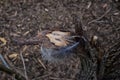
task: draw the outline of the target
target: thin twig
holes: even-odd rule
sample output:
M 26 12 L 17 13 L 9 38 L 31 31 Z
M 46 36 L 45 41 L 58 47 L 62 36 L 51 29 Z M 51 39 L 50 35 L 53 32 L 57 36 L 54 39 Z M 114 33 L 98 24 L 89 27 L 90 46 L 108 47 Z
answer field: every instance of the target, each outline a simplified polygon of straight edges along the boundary
M 14 76 L 14 78 L 16 78 L 18 80 L 23 80 L 23 78 L 20 78 L 23 76 L 20 76 L 20 74 L 13 70 L 9 68 L 8 68 L 4 65 L 0 64 L 0 71 L 2 71 L 12 76 Z M 24 77 L 24 79 L 25 79 L 25 78 Z
M 9 66 L 3 57 L 1 53 L 0 55 L 0 58 L 3 64 L 8 68 L 11 68 Z
M 96 19 L 95 19 L 91 21 L 87 23 L 90 24 L 97 21 L 101 19 L 107 14 L 111 11 L 112 8 L 109 9 L 101 16 Z
M 26 68 L 24 59 L 22 53 L 26 50 L 26 46 L 22 49 L 24 50 L 20 52 L 20 56 L 24 67 L 24 71 L 26 79 L 27 80 L 28 80 L 28 78 Z
M 7 55 L 5 55 L 5 58 L 6 60 L 9 64 L 10 68 L 8 68 L 5 66 L 1 64 L 0 65 L 0 71 L 2 71 L 10 75 L 15 76 L 15 79 L 20 80 L 26 79 L 25 78 L 25 77 L 22 72 L 15 68 L 14 65 L 13 66 L 7 57 Z
M 13 71 L 14 71 L 13 75 L 14 74 L 18 76 L 15 78 L 19 78 L 19 76 L 20 76 L 25 79 L 25 77 L 23 73 L 21 73 L 23 72 L 19 70 L 15 68 L 15 67 L 9 59 L 8 60 L 7 54 L 5 54 L 5 58 L 7 62 L 8 62 L 10 67 L 12 70 Z
M 46 74 L 42 76 L 32 79 L 33 80 L 42 80 L 42 79 L 50 76 L 51 75 L 53 74 L 51 73 L 47 73 L 49 74 Z
M 37 45 L 42 42 L 41 41 L 41 40 L 34 39 L 36 40 L 32 39 L 34 40 L 30 39 L 26 40 L 22 38 L 18 38 L 20 39 L 13 39 L 14 44 L 21 45 L 19 46 L 24 45 Z
M 46 69 L 45 65 L 44 65 L 40 59 L 39 58 L 37 59 L 40 64 L 41 64 L 44 69 Z

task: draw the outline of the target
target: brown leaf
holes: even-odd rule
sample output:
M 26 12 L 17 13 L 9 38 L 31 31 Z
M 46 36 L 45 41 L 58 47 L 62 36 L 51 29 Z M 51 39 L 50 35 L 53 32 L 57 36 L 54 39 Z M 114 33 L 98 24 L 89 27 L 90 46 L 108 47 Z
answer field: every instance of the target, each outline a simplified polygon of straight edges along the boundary
M 64 32 L 58 31 L 54 31 L 51 33 L 45 35 L 51 40 L 49 41 L 53 43 L 57 46 L 62 46 L 60 47 L 65 46 L 70 43 L 65 39 L 70 36 L 70 32 Z

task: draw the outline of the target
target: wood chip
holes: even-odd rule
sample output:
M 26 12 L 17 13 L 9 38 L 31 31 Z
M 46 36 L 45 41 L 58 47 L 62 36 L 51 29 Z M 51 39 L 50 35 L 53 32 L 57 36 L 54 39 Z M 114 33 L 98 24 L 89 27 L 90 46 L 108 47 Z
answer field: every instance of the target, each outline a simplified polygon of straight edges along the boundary
M 5 38 L 0 37 L 0 40 L 2 43 L 0 46 L 1 47 L 5 45 L 6 45 L 7 41 Z
M 13 53 L 9 55 L 9 58 L 15 58 L 19 55 L 17 53 Z

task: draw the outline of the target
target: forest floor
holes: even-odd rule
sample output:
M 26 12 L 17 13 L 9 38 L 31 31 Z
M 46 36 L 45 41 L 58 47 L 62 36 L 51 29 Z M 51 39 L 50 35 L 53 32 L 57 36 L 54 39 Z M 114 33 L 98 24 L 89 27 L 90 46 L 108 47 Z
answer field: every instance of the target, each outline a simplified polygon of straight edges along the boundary
M 54 63 L 50 63 L 43 60 L 41 56 L 40 47 L 39 45 L 34 45 L 24 46 L 14 45 L 14 41 L 11 41 L 15 38 L 18 37 L 28 39 L 33 37 L 37 35 L 37 33 L 43 30 L 52 29 L 61 29 L 65 30 L 74 31 L 74 26 L 72 22 L 72 14 L 76 14 L 81 20 L 82 24 L 82 26 L 88 37 L 89 40 L 94 35 L 98 36 L 98 38 L 101 44 L 105 50 L 106 51 L 114 44 L 120 40 L 120 11 L 117 7 L 115 3 L 110 0 L 0 0 L 0 54 L 2 54 L 5 59 L 10 66 L 14 66 L 17 70 L 23 71 L 20 73 L 25 73 L 26 71 L 26 77 L 27 77 L 31 80 L 76 80 L 76 75 L 78 74 L 80 67 L 80 61 L 79 57 L 75 56 L 75 58 L 70 60 L 67 62 L 62 62 L 58 64 Z M 0 76 L 1 80 L 14 80 L 13 76 L 8 75 L 4 72 L 0 72 Z M 20 55 L 22 53 L 23 58 L 25 63 L 25 65 L 23 65 L 23 61 Z

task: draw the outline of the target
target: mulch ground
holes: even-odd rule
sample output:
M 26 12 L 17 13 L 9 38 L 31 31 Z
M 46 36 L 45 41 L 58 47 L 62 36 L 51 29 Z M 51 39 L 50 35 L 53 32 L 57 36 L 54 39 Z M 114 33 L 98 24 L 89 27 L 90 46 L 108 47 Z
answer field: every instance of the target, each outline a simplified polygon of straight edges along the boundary
M 5 58 L 9 65 L 12 66 L 18 70 L 22 71 L 21 74 L 25 72 L 24 67 L 26 67 L 26 73 L 27 77 L 31 80 L 75 80 L 77 79 L 76 75 L 79 73 L 80 67 L 80 60 L 78 56 L 74 56 L 72 59 L 65 61 L 67 62 L 61 61 L 59 64 L 57 63 L 46 62 L 46 61 L 42 59 L 39 45 L 33 45 L 23 46 L 15 45 L 13 39 L 17 38 L 16 37 L 28 39 L 36 36 L 38 32 L 43 31 L 41 30 L 55 29 L 59 29 L 71 31 L 74 31 L 74 26 L 72 22 L 72 14 L 76 14 L 81 21 L 82 22 L 82 26 L 86 33 L 89 39 L 94 35 L 98 36 L 98 38 L 101 44 L 105 50 L 106 51 L 114 44 L 120 40 L 120 12 L 118 2 L 117 4 L 111 0 L 0 0 L 0 38 L 2 38 L 2 40 L 0 39 L 0 51 L 0 55 L 1 53 L 4 57 L 7 56 L 9 57 L 7 59 Z M 1 80 L 12 80 L 15 78 L 12 76 L 8 75 L 4 72 L 0 72 L 0 74 Z M 26 65 L 23 65 L 23 61 L 21 58 L 21 52 Z M 4 46 L 3 42 L 7 41 L 5 45 Z

